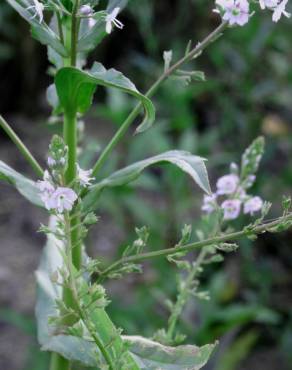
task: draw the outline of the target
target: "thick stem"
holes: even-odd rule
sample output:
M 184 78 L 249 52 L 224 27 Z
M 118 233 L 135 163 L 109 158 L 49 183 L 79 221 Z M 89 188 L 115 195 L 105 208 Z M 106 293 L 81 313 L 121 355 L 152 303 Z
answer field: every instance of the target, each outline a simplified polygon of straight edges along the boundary
M 43 175 L 43 170 L 37 161 L 33 156 L 25 145 L 2 116 L 0 114 L 0 126 L 5 132 L 12 141 L 13 142 L 30 165 L 38 177 L 42 177 Z
M 77 137 L 77 115 L 75 111 L 65 112 L 64 117 L 63 135 L 65 144 L 68 146 L 68 167 L 65 176 L 65 183 L 68 185 L 74 181 L 76 177 L 77 147 L 78 138 Z M 70 230 L 72 228 L 70 236 L 70 242 L 74 247 L 72 251 L 71 261 L 76 269 L 80 269 L 82 262 L 82 249 L 79 237 L 79 217 L 75 215 L 73 209 L 71 216 Z M 79 7 L 79 0 L 76 0 L 73 8 L 71 22 L 71 43 L 70 47 L 71 51 L 70 66 L 76 66 L 77 56 L 77 48 L 79 28 L 79 21 L 77 18 L 77 14 Z M 69 370 L 71 367 L 70 362 L 60 356 L 60 355 L 53 353 L 52 356 L 52 366 L 50 370 Z M 63 295 L 65 303 L 69 307 L 75 304 L 72 292 L 68 289 L 64 289 Z M 67 33 L 65 42 L 70 39 Z M 64 61 L 64 65 L 66 65 L 66 61 Z
M 240 231 L 226 234 L 205 240 L 187 244 L 183 246 L 160 250 L 152 252 L 139 254 L 127 257 L 122 258 L 111 265 L 103 271 L 102 271 L 100 276 L 100 280 L 104 279 L 108 274 L 117 269 L 125 264 L 132 263 L 137 263 L 154 258 L 167 256 L 182 252 L 186 252 L 187 253 L 197 249 L 201 249 L 207 246 L 237 240 L 241 238 L 246 237 L 252 236 L 266 232 L 284 223 L 292 221 L 292 213 L 289 214 L 281 217 L 274 221 L 261 224 L 252 228 L 253 229 L 246 228 Z
M 193 58 L 198 55 L 211 43 L 218 37 L 227 26 L 227 22 L 222 22 L 219 26 L 200 43 L 176 63 L 163 73 L 145 94 L 148 98 L 152 97 L 160 86 L 165 80 L 185 63 L 189 61 Z M 133 122 L 138 115 L 142 107 L 142 104 L 138 104 L 123 123 L 112 139 L 108 144 L 101 154 L 94 167 L 93 168 L 93 176 L 96 176 L 99 171 L 104 164 L 110 154 L 123 137 L 127 131 L 129 127 Z

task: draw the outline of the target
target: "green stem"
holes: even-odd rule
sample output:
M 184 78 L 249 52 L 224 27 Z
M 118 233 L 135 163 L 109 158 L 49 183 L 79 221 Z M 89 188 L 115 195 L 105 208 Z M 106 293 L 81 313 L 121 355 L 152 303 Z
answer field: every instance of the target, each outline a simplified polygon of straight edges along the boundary
M 65 40 L 63 30 L 62 21 L 61 16 L 59 12 L 56 12 L 57 22 L 59 35 L 61 43 L 65 46 Z
M 77 135 L 77 115 L 76 111 L 64 112 L 64 124 L 63 131 L 64 141 L 68 148 L 68 167 L 65 176 L 65 181 L 66 185 L 73 183 L 76 177 L 77 147 L 78 138 Z M 76 269 L 79 270 L 82 264 L 82 248 L 79 237 L 80 233 L 79 222 L 79 217 L 75 215 L 73 210 L 70 216 L 71 216 L 70 229 L 72 226 L 72 230 L 70 233 L 70 243 L 75 246 L 72 250 L 71 261 Z M 79 0 L 76 0 L 73 7 L 71 22 L 71 43 L 70 66 L 76 66 L 77 56 L 77 48 L 79 29 L 79 21 L 77 18 L 77 14 L 79 7 Z M 70 370 L 70 362 L 64 359 L 60 355 L 52 353 L 52 365 L 51 370 Z M 68 289 L 64 289 L 64 300 L 68 307 L 72 307 L 75 305 L 74 298 L 71 291 Z M 68 34 L 66 34 L 66 40 L 68 40 Z M 66 61 L 64 61 L 64 65 L 66 65 Z M 70 32 L 67 28 L 67 33 Z
M 50 366 L 50 370 L 65 370 L 70 369 L 70 367 L 69 362 L 58 354 L 56 353 L 52 353 L 51 358 Z
M 76 66 L 77 56 L 77 49 L 79 30 L 79 25 L 80 23 L 78 18 L 77 15 L 79 8 L 79 0 L 76 0 L 73 7 L 72 14 L 72 18 L 71 37 L 71 66 L 75 67 Z
M 178 296 L 171 314 L 169 318 L 168 324 L 167 337 L 170 343 L 172 343 L 174 339 L 175 330 L 178 320 L 181 315 L 185 305 L 190 295 L 190 291 L 194 280 L 199 273 L 201 264 L 202 264 L 207 254 L 206 249 L 202 249 L 199 254 L 187 278 L 184 283 L 183 289 L 181 291 Z
M 227 26 L 227 22 L 222 22 L 219 26 L 200 43 L 176 63 L 163 73 L 147 92 L 145 95 L 150 99 L 165 80 L 185 63 L 189 61 L 201 53 L 207 46 L 218 38 L 222 32 Z M 142 104 L 138 104 L 123 123 L 112 139 L 108 144 L 101 154 L 99 158 L 93 168 L 93 175 L 95 178 L 99 171 L 104 164 L 110 154 L 125 134 L 130 126 L 138 115 L 142 107 Z
M 164 257 L 170 255 L 182 252 L 186 252 L 187 253 L 194 250 L 204 248 L 204 247 L 216 244 L 240 239 L 240 238 L 252 236 L 266 232 L 267 232 L 283 223 L 292 221 L 292 215 L 290 212 L 289 214 L 281 217 L 274 221 L 261 224 L 252 228 L 253 229 L 246 228 L 240 231 L 236 232 L 230 233 L 201 241 L 196 242 L 187 244 L 183 246 L 160 250 L 152 252 L 139 254 L 127 257 L 122 258 L 111 265 L 103 271 L 101 272 L 100 277 L 101 280 L 105 278 L 108 274 L 125 264 L 141 262 L 147 260 L 154 258 L 160 257 Z
M 66 238 L 67 244 L 66 249 L 68 261 L 68 269 L 70 284 L 71 285 L 70 294 L 71 306 L 74 306 L 77 310 L 80 318 L 84 323 L 87 329 L 91 335 L 109 367 L 109 370 L 114 370 L 114 366 L 110 355 L 100 339 L 93 329 L 86 311 L 86 309 L 81 307 L 79 302 L 79 298 L 78 291 L 75 280 L 74 272 L 75 268 L 73 255 L 74 251 L 73 245 L 71 225 L 72 225 L 72 221 L 70 221 L 70 215 L 66 214 L 65 217 L 65 226 Z
M 0 126 L 5 132 L 12 141 L 13 142 L 30 165 L 38 177 L 43 177 L 43 170 L 37 161 L 33 156 L 25 145 L 18 136 L 9 125 L 4 118 L 0 115 Z

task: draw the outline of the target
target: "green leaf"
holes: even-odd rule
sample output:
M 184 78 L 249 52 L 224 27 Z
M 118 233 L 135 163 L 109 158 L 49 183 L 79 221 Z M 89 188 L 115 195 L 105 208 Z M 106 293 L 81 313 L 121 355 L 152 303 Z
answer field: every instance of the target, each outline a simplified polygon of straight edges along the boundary
M 7 165 L 4 162 L 0 161 L 0 179 L 7 182 L 16 187 L 20 194 L 21 194 L 32 203 L 38 206 L 43 207 L 43 203 L 40 198 L 38 194 L 39 192 L 35 182 L 25 177 L 21 174 L 17 172 Z
M 37 284 L 38 286 L 36 312 L 38 332 L 38 338 L 43 350 L 56 352 L 60 354 L 71 361 L 75 361 L 90 367 L 99 367 L 103 360 L 95 344 L 91 341 L 78 337 L 66 335 L 57 335 L 48 322 L 49 317 L 56 316 L 57 312 L 55 300 L 62 297 L 62 288 L 58 285 L 53 284 L 50 278 L 54 272 L 62 266 L 63 262 L 59 249 L 65 248 L 60 241 L 50 234 L 45 248 L 43 252 L 39 268 L 36 272 Z M 216 345 L 207 345 L 200 348 L 188 345 L 175 347 L 167 347 L 160 344 L 139 336 L 119 336 L 118 339 L 112 340 L 112 333 L 116 332 L 116 328 L 106 313 L 104 309 L 95 309 L 92 314 L 92 320 L 96 326 L 96 332 L 104 342 L 111 344 L 107 347 L 117 353 L 124 343 L 128 350 L 127 365 L 122 366 L 122 370 L 136 370 L 143 369 L 152 370 L 156 369 L 169 370 L 197 370 L 202 368 L 208 360 L 215 346 Z M 54 227 L 55 220 L 51 217 L 50 227 Z
M 98 16 L 96 19 L 96 22 L 94 26 L 90 28 L 88 20 L 84 19 L 81 23 L 80 32 L 81 36 L 78 42 L 78 52 L 88 52 L 96 48 L 96 47 L 103 39 L 107 35 L 105 31 L 105 20 L 101 17 Z M 127 4 L 128 0 L 110 0 L 106 9 L 106 13 L 110 13 L 114 8 L 118 7 L 122 10 Z
M 115 88 L 125 92 L 139 99 L 143 106 L 145 111 L 145 117 L 142 123 L 136 131 L 141 132 L 149 128 L 153 124 L 155 117 L 155 110 L 153 105 L 149 99 L 139 92 L 133 83 L 120 72 L 114 69 L 107 70 L 99 63 L 94 63 L 94 64 L 91 70 L 87 72 L 71 67 L 66 67 L 59 70 L 55 78 L 56 87 L 60 102 L 64 109 L 66 111 L 71 113 L 75 111 L 82 113 L 85 113 L 90 107 L 95 89 L 97 85 Z
M 199 370 L 207 363 L 216 345 L 217 344 L 209 344 L 202 347 L 198 347 L 191 345 L 185 345 L 174 347 L 165 346 L 151 340 L 138 336 L 124 336 L 123 338 L 129 346 L 130 350 L 135 356 L 141 369 L 154 370 L 158 369 L 163 370 Z
M 25 0 L 6 0 L 20 15 L 22 17 L 31 25 L 32 32 L 32 36 L 37 40 L 44 45 L 48 45 L 52 47 L 56 52 L 64 57 L 69 56 L 65 48 L 60 41 L 58 36 L 44 21 L 40 24 L 38 17 L 34 17 L 35 11 L 33 8 L 27 9 L 33 5 L 32 2 Z
M 167 162 L 175 165 L 183 171 L 191 176 L 191 177 L 202 190 L 210 195 L 211 191 L 204 159 L 185 151 L 173 150 L 135 163 L 115 172 L 107 178 L 92 186 L 89 193 L 84 198 L 84 209 L 93 209 L 102 189 L 108 187 L 112 187 L 124 185 L 137 179 L 147 167 L 160 163 Z

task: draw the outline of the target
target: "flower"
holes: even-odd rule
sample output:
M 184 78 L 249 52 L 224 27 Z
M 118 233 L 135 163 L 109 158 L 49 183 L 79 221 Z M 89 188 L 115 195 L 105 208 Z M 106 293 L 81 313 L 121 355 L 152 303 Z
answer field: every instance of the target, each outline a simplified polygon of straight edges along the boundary
M 59 159 L 54 159 L 53 157 L 49 156 L 47 160 L 48 166 L 51 168 L 58 166 L 59 166 L 63 167 L 66 163 L 66 159 L 63 157 Z
M 261 9 L 263 9 L 267 8 L 271 9 L 277 6 L 279 2 L 279 0 L 259 0 L 260 5 Z
M 79 9 L 79 13 L 82 15 L 88 16 L 93 15 L 94 11 L 92 7 L 88 4 L 84 4 L 86 5 L 82 5 Z
M 203 205 L 202 205 L 201 209 L 208 214 L 212 213 L 216 208 L 216 194 L 211 194 L 213 195 L 204 195 L 203 201 Z
M 223 20 L 228 21 L 229 25 L 237 25 L 235 24 L 242 26 L 248 22 L 250 16 L 249 9 L 249 2 L 246 0 L 216 0 L 216 5 L 219 7 L 220 11 L 216 10 L 215 8 L 215 12 L 222 12 L 223 14 Z
M 217 186 L 217 193 L 218 195 L 222 195 L 231 194 L 235 192 L 238 186 L 239 182 L 239 178 L 237 175 L 233 174 L 228 174 L 230 175 L 226 175 L 218 179 L 216 186 Z
M 253 215 L 254 213 L 259 211 L 262 209 L 263 205 L 263 201 L 259 196 L 255 196 L 246 201 L 244 205 L 244 213 L 247 214 Z
M 120 29 L 121 29 L 124 27 L 123 23 L 118 20 L 117 17 L 118 13 L 120 12 L 120 8 L 119 7 L 115 7 L 112 12 L 108 14 L 107 15 L 105 19 L 106 23 L 106 31 L 109 35 L 112 31 L 113 27 L 113 25 Z
M 285 16 L 288 18 L 290 18 L 291 14 L 286 11 L 286 6 L 288 2 L 288 0 L 284 0 L 282 1 L 281 1 L 279 5 L 278 5 L 273 9 L 274 11 L 272 18 L 272 19 L 274 22 L 278 22 L 283 14 Z
M 73 207 L 74 203 L 77 199 L 77 195 L 72 189 L 64 187 L 58 187 L 49 197 L 46 203 L 46 208 L 49 210 L 55 210 L 59 213 L 63 213 L 65 211 L 71 211 Z
M 223 209 L 224 213 L 224 220 L 231 220 L 235 219 L 239 216 L 240 212 L 241 205 L 241 201 L 237 199 L 229 199 L 231 200 L 226 200 L 222 203 L 221 208 Z
M 35 10 L 35 14 L 30 18 L 32 19 L 36 18 L 38 15 L 39 19 L 39 23 L 42 23 L 43 19 L 43 12 L 45 8 L 44 4 L 43 4 L 37 0 L 32 0 L 34 5 L 28 7 L 26 10 L 33 9 Z
M 85 170 L 81 169 L 79 165 L 77 164 L 78 179 L 81 186 L 85 187 L 91 185 L 91 183 L 94 178 L 92 177 L 90 177 L 92 173 L 92 170 Z
M 38 190 L 39 188 L 40 196 L 41 199 L 44 203 L 46 208 L 49 209 L 49 201 L 51 196 L 55 190 L 55 189 L 51 182 L 51 178 L 48 171 L 47 170 L 44 172 L 43 181 L 38 181 L 37 184 Z

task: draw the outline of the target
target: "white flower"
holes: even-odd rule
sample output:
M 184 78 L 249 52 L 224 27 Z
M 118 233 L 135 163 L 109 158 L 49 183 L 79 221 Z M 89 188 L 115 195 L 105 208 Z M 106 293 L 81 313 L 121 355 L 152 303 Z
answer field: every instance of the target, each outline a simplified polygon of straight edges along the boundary
M 253 215 L 254 213 L 259 211 L 261 210 L 263 206 L 263 202 L 261 198 L 257 196 L 255 196 L 246 201 L 244 205 L 244 213 L 247 214 Z
M 218 179 L 216 186 L 217 186 L 217 194 L 220 195 L 224 195 L 231 194 L 235 192 L 238 186 L 239 182 L 239 178 L 237 175 L 233 174 L 228 174 L 230 175 L 226 175 Z
M 213 195 L 204 195 L 203 202 L 203 206 L 202 204 L 201 210 L 207 213 L 208 214 L 212 213 L 216 208 L 216 194 L 211 194 Z
M 74 203 L 77 199 L 77 195 L 72 189 L 64 187 L 59 187 L 50 195 L 48 199 L 46 204 L 46 208 L 49 210 L 55 210 L 59 213 L 63 213 L 65 211 L 71 211 L 73 207 Z
M 286 6 L 288 2 L 288 0 L 282 0 L 280 4 L 275 7 L 277 8 L 274 8 L 274 12 L 272 18 L 272 19 L 274 22 L 278 22 L 280 19 L 282 15 L 287 16 L 285 17 L 290 18 L 291 14 L 286 11 Z
M 43 12 L 45 8 L 44 4 L 43 4 L 37 0 L 32 0 L 34 5 L 28 7 L 26 10 L 33 9 L 35 10 L 35 14 L 30 18 L 33 19 L 37 17 L 39 18 L 39 23 L 42 23 L 44 17 L 43 16 Z
M 237 25 L 235 24 L 242 26 L 248 22 L 250 16 L 249 9 L 249 2 L 246 0 L 216 0 L 216 4 L 219 8 L 223 14 L 223 20 L 228 21 L 229 25 Z M 217 8 L 214 12 L 218 12 Z
M 120 22 L 117 18 L 118 13 L 120 12 L 120 8 L 119 7 L 115 7 L 112 12 L 107 15 L 105 20 L 106 22 L 106 31 L 109 35 L 112 31 L 114 25 L 115 26 L 120 29 L 122 29 L 124 26 L 122 22 Z
M 90 177 L 92 173 L 92 170 L 85 170 L 81 169 L 79 165 L 77 164 L 78 179 L 81 186 L 85 187 L 91 185 L 92 180 L 94 180 L 94 178 L 92 177 Z
M 224 213 L 224 220 L 231 220 L 235 219 L 239 216 L 240 212 L 241 205 L 241 201 L 237 199 L 234 199 L 230 200 L 226 200 L 222 203 L 221 208 L 223 209 Z

